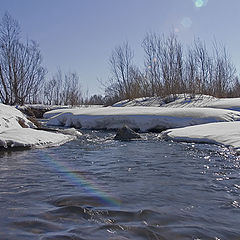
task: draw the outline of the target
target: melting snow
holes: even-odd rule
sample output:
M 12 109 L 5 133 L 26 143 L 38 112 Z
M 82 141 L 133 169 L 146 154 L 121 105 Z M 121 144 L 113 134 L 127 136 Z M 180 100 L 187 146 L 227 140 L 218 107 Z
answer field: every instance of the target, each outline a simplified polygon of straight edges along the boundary
M 211 143 L 224 145 L 228 146 L 232 146 L 237 152 L 240 152 L 240 122 L 223 122 L 219 123 L 211 123 L 202 125 L 192 126 L 182 128 L 174 129 L 170 129 L 161 133 L 161 137 L 167 139 L 178 141 L 192 142 L 205 143 Z
M 23 113 L 18 110 L 14 107 L 5 105 L 0 103 L 0 147 L 39 147 L 54 146 L 62 144 L 75 138 L 74 136 L 59 133 L 55 133 L 44 131 L 36 130 L 34 124 L 25 117 Z
M 80 109 L 56 110 L 45 113 L 44 117 L 51 117 L 47 123 L 49 125 L 70 127 L 90 129 L 116 129 L 127 125 L 131 128 L 143 131 L 148 131 L 153 129 L 159 131 L 171 128 L 183 127 L 188 126 L 213 122 L 231 121 L 240 120 L 240 113 L 236 111 L 208 108 L 171 108 L 149 107 L 106 107 L 108 108 L 84 109 Z
M 73 136 L 57 133 L 48 132 L 29 128 L 20 128 L 16 129 L 10 129 L 0 133 L 0 146 L 7 148 L 10 147 L 34 147 L 38 148 L 47 147 L 57 146 L 66 143 L 66 142 L 74 139 L 75 137 Z

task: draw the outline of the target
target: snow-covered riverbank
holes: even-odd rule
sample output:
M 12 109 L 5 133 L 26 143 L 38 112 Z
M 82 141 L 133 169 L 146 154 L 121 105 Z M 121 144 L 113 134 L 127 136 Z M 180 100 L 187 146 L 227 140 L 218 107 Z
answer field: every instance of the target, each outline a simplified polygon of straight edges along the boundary
M 216 98 L 211 96 L 205 95 L 197 95 L 193 96 L 188 94 L 180 94 L 176 95 L 171 95 L 164 98 L 156 97 L 149 97 L 141 98 L 130 100 L 124 100 L 113 105 L 115 107 L 134 107 L 138 106 L 153 107 L 160 107 L 181 108 L 198 108 L 200 107 L 211 108 L 226 109 L 231 110 L 240 111 L 240 98 Z
M 140 131 L 163 130 L 171 128 L 176 128 L 214 122 L 236 121 L 240 120 L 240 113 L 236 111 L 208 108 L 172 108 L 150 107 L 119 107 L 117 108 L 111 107 L 106 108 L 86 109 L 70 109 L 50 111 L 43 116 L 47 117 L 51 116 L 47 123 L 49 126 L 60 126 L 90 129 L 117 129 L 127 125 L 133 129 L 139 129 Z
M 25 117 L 25 115 L 14 107 L 5 105 L 0 103 L 0 147 L 8 148 L 9 147 L 35 147 L 39 148 L 42 147 L 46 147 L 60 145 L 75 138 L 75 136 L 58 133 L 56 133 L 45 131 L 37 130 L 35 125 Z
M 240 113 L 237 111 L 240 110 L 240 98 L 219 99 L 209 96 L 196 96 L 193 98 L 184 94 L 175 97 L 169 97 L 166 102 L 159 98 L 145 98 L 130 100 L 126 100 L 118 103 L 111 107 L 95 109 L 66 109 L 49 111 L 44 115 L 48 119 L 48 125 L 71 127 L 91 129 L 113 129 L 120 128 L 125 124 L 134 129 L 139 129 L 140 131 L 163 130 L 169 129 L 160 136 L 176 141 L 200 142 L 220 144 L 231 146 L 239 152 L 240 146 L 240 139 L 238 135 L 240 135 Z
M 22 147 L 26 148 L 33 147 L 38 148 L 49 147 L 58 146 L 63 144 L 74 139 L 75 139 L 75 137 L 70 135 L 65 135 L 65 134 L 49 132 L 35 129 L 27 128 L 19 128 L 17 129 L 11 129 L 1 132 L 0 137 L 0 147 L 8 148 L 9 147 Z
M 86 107 L 54 109 L 45 113 L 44 116 L 49 126 L 59 126 L 89 129 L 118 129 L 126 125 L 133 129 L 139 130 L 143 132 L 148 131 L 162 131 L 167 130 L 160 135 L 162 137 L 176 141 L 199 142 L 222 144 L 232 147 L 240 152 L 240 112 L 235 110 L 240 110 L 240 98 L 224 99 L 219 99 L 209 96 L 198 96 L 194 98 L 182 94 L 173 98 L 169 97 L 168 101 L 157 98 L 147 98 L 137 99 L 130 101 L 126 100 L 115 105 L 115 107 L 86 108 Z M 71 140 L 75 138 L 74 134 L 68 133 L 59 133 L 36 130 L 34 124 L 30 121 L 19 111 L 16 108 L 0 104 L 0 146 L 5 147 L 13 147 L 17 146 L 30 147 L 41 147 L 59 145 Z
M 220 123 L 212 123 L 187 127 L 183 128 L 170 129 L 165 131 L 161 133 L 160 137 L 164 139 L 176 141 L 181 142 L 185 142 L 206 143 L 215 144 L 229 146 L 234 147 L 232 148 L 240 154 L 240 122 L 222 122 Z

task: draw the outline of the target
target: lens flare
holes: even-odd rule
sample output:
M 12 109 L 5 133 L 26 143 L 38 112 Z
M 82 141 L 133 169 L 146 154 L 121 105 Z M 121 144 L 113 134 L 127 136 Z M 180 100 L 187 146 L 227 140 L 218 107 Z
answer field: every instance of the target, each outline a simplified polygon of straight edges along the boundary
M 203 6 L 203 0 L 196 0 L 195 2 L 195 6 L 199 8 Z
M 194 0 L 194 4 L 196 8 L 200 8 L 206 6 L 208 1 L 209 0 Z

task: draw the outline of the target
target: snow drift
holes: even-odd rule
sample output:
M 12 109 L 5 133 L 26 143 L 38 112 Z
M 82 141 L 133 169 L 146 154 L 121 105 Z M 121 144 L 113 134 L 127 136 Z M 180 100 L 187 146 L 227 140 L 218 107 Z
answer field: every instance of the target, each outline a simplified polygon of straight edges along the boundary
M 75 138 L 72 133 L 67 131 L 68 135 L 60 133 L 54 133 L 46 131 L 42 131 L 34 129 L 35 125 L 25 117 L 23 113 L 18 110 L 14 107 L 5 105 L 0 103 L 0 147 L 8 148 L 9 147 L 44 147 L 55 146 L 60 145 Z
M 181 107 L 206 107 L 210 104 L 215 102 L 219 100 L 218 99 L 214 97 L 207 95 L 201 95 L 181 94 L 177 94 L 175 95 L 170 95 L 163 98 L 161 97 L 148 97 L 138 98 L 131 100 L 124 100 L 114 104 L 113 107 L 132 107 L 137 106 L 156 107 L 176 107 L 174 108 Z
M 217 98 L 207 95 L 198 95 L 182 94 L 178 94 L 176 95 L 170 95 L 164 98 L 158 97 L 149 97 L 139 98 L 131 100 L 124 100 L 114 104 L 113 107 L 133 107 L 137 106 L 156 107 L 170 107 L 179 108 L 202 107 L 206 107 L 224 109 L 239 111 L 240 111 L 240 98 Z
M 85 109 L 69 109 L 52 111 L 45 113 L 44 117 L 50 117 L 47 123 L 47 125 L 81 128 L 90 129 L 118 129 L 126 125 L 133 129 L 138 129 L 141 131 L 148 131 L 155 130 L 160 131 L 172 128 L 176 128 L 200 124 L 215 122 L 233 121 L 240 120 L 240 113 L 235 111 L 209 108 L 173 108 L 151 107 L 105 107 L 107 108 Z
M 219 123 L 211 123 L 202 125 L 185 127 L 176 129 L 170 129 L 161 133 L 161 138 L 170 140 L 186 142 L 209 143 L 224 145 L 233 147 L 239 154 L 240 152 L 240 122 L 223 122 Z
M 8 148 L 9 147 L 23 147 L 27 148 L 32 147 L 38 148 L 47 147 L 58 146 L 74 139 L 75 139 L 75 137 L 70 135 L 67 135 L 59 133 L 55 133 L 39 130 L 28 128 L 21 128 L 17 129 L 12 129 L 1 132 L 0 137 L 0 147 Z
M 219 99 L 215 101 L 210 102 L 205 106 L 213 108 L 227 109 L 231 110 L 240 111 L 240 98 L 221 98 L 223 99 Z
M 14 107 L 2 104 L 0 104 L 0 133 L 5 130 L 10 129 L 22 128 L 23 126 L 27 128 L 31 127 L 32 128 L 36 127 L 35 126 L 32 122 L 27 119 L 23 113 L 18 110 Z

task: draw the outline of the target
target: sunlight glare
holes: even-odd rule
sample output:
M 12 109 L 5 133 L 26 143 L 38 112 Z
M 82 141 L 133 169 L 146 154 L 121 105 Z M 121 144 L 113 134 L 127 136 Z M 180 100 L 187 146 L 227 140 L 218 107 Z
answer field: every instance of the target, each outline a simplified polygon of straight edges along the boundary
M 206 6 L 208 1 L 209 0 L 194 0 L 194 3 L 196 8 L 200 8 Z

